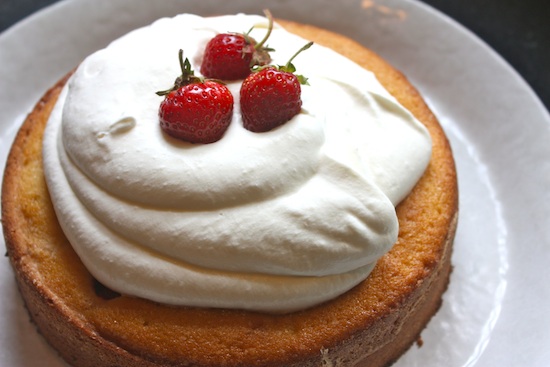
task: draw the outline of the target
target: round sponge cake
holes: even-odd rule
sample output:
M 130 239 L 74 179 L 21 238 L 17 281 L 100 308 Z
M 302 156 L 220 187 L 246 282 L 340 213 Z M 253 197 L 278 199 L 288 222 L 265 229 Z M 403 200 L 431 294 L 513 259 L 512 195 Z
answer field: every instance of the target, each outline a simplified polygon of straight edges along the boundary
M 390 252 L 380 259 L 371 275 L 360 284 L 340 297 L 310 309 L 283 315 L 275 315 L 235 310 L 173 307 L 115 293 L 99 284 L 85 268 L 65 237 L 56 219 L 43 175 L 41 155 L 43 130 L 59 93 L 67 79 L 63 79 L 42 98 L 26 120 L 16 138 L 8 158 L 2 189 L 2 222 L 8 253 L 22 295 L 29 311 L 40 332 L 67 362 L 75 366 L 213 366 L 385 366 L 391 364 L 419 338 L 420 333 L 440 306 L 451 272 L 451 249 L 457 222 L 458 196 L 455 166 L 450 147 L 442 128 L 419 94 L 404 76 L 371 51 L 346 37 L 308 25 L 279 21 L 288 31 L 333 49 L 372 71 L 391 94 L 428 128 L 433 142 L 432 158 L 426 172 L 406 199 L 396 208 L 400 226 L 399 239 Z

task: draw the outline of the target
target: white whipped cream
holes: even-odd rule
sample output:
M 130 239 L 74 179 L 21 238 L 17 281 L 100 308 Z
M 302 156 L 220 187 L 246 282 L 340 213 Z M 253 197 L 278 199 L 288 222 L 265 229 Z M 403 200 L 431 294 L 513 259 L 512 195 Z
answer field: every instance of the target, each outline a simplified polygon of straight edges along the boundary
M 159 127 L 158 110 L 162 98 L 154 92 L 169 88 L 180 73 L 177 52 L 181 47 L 199 75 L 201 55 L 207 42 L 217 33 L 246 31 L 255 25 L 252 35 L 258 40 L 264 37 L 267 21 L 264 17 L 243 15 L 206 18 L 190 15 L 181 15 L 132 32 L 88 57 L 80 66 L 63 91 L 49 121 L 44 138 L 44 160 L 47 182 L 61 226 L 86 267 L 98 280 L 115 291 L 173 305 L 232 308 L 272 312 L 288 312 L 310 307 L 342 294 L 366 278 L 376 262 L 396 241 L 399 228 L 394 207 L 409 193 L 426 168 L 431 154 L 431 140 L 425 128 L 384 90 L 371 73 L 319 44 L 300 54 L 294 62 L 299 73 L 308 76 L 310 85 L 302 87 L 303 111 L 283 126 L 266 133 L 253 133 L 242 128 L 239 101 L 240 81 L 228 84 L 236 101 L 230 128 L 219 142 L 199 146 L 168 137 Z M 284 64 L 306 41 L 276 26 L 269 40 L 275 64 Z

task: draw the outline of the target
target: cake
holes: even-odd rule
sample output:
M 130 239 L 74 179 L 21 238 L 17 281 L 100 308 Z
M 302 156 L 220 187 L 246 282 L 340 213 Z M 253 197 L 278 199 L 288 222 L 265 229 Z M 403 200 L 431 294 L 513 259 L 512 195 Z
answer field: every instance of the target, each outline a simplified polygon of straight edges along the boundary
M 270 235 L 257 242 L 259 257 L 244 253 L 243 265 L 239 260 L 241 253 L 220 241 L 218 259 L 193 258 L 194 247 L 184 247 L 193 262 L 185 272 L 193 282 L 173 281 L 171 264 L 160 270 L 149 265 L 162 262 L 178 264 L 181 260 L 164 247 L 124 253 L 130 245 L 104 244 L 102 226 L 93 227 L 94 215 L 81 215 L 78 204 L 62 204 L 73 196 L 62 183 L 49 153 L 65 144 L 72 155 L 61 164 L 79 163 L 79 153 L 71 150 L 81 146 L 85 154 L 111 154 L 107 152 L 90 153 L 75 131 L 64 133 L 77 139 L 70 142 L 57 140 L 58 132 L 48 121 L 55 120 L 72 108 L 57 103 L 67 98 L 67 82 L 86 94 L 86 88 L 79 87 L 74 75 L 96 76 L 103 64 L 88 61 L 49 90 L 30 113 L 16 137 L 7 162 L 2 189 L 2 223 L 9 257 L 25 304 L 39 331 L 71 366 L 385 366 L 398 359 L 419 337 L 426 324 L 439 308 L 451 274 L 451 249 L 457 222 L 458 198 L 455 167 L 450 146 L 440 125 L 415 88 L 401 74 L 373 52 L 346 37 L 312 26 L 281 20 L 277 22 L 294 36 L 292 45 L 311 39 L 322 53 L 325 46 L 373 73 L 387 92 L 375 86 L 372 92 L 382 115 L 390 107 L 390 115 L 408 121 L 413 138 L 431 143 L 409 152 L 416 160 L 397 165 L 397 171 L 412 169 L 403 179 L 403 172 L 394 173 L 412 187 L 405 194 L 386 178 L 389 199 L 380 199 L 385 209 L 390 202 L 398 227 L 381 212 L 373 216 L 372 236 L 392 240 L 391 249 L 383 254 L 332 251 L 337 265 L 332 265 L 323 248 L 312 256 L 302 256 L 301 250 L 291 253 L 269 247 Z M 148 186 L 138 198 L 145 202 L 128 208 L 138 218 L 153 205 L 148 200 L 163 200 L 163 211 L 178 211 L 169 198 L 162 198 Z M 137 235 L 120 228 L 114 237 L 153 237 L 145 216 Z M 226 18 L 230 24 L 266 24 L 265 18 L 240 15 Z M 273 133 L 262 133 L 255 140 L 281 133 L 300 138 L 298 133 L 289 134 L 297 123 L 293 120 Z M 136 183 L 111 189 L 126 202 Z M 218 149 L 235 137 L 238 125 L 211 148 Z M 339 177 L 355 189 L 355 173 L 347 170 Z M 240 241 L 256 241 L 247 239 L 258 224 L 236 234 Z M 131 265 L 105 265 L 108 259 L 116 262 L 119 251 Z M 103 250 L 94 252 L 80 242 L 97 240 Z M 149 33 L 132 32 L 129 37 L 141 45 Z M 182 15 L 179 23 L 204 22 L 196 16 Z M 188 217 L 193 223 L 204 214 L 193 206 Z M 126 222 L 127 207 L 114 212 L 113 218 Z M 381 194 L 370 187 L 367 195 L 353 191 L 360 199 Z M 95 203 L 95 190 L 78 193 Z M 169 149 L 180 149 L 171 138 L 162 138 Z M 186 155 L 201 154 L 202 148 L 187 147 Z M 198 236 L 195 243 L 198 251 L 209 243 Z M 296 66 L 301 72 L 316 74 L 309 69 L 296 60 Z M 258 208 L 269 210 L 253 202 L 251 212 L 261 218 Z M 337 149 L 332 151 L 338 161 L 349 159 Z M 163 88 L 143 78 L 147 89 Z M 93 137 L 100 141 L 109 131 L 102 129 Z M 153 26 L 160 29 L 173 21 L 162 20 Z M 288 179 L 304 180 L 293 169 Z M 122 126 L 123 134 L 141 121 Z M 229 244 L 235 241 L 232 233 L 223 233 Z M 83 226 L 79 218 L 91 217 L 89 226 Z M 299 128 L 311 129 L 305 116 Z M 116 173 L 106 173 L 115 184 L 119 178 Z M 76 182 L 77 169 L 70 180 L 74 191 Z M 246 193 L 262 198 L 251 186 Z M 118 114 L 118 121 L 129 122 L 125 114 Z M 308 91 L 302 108 L 308 113 Z M 77 108 L 78 116 L 94 119 Z M 209 248 L 205 253 L 214 258 L 216 252 Z M 373 144 L 380 137 L 364 137 Z M 203 200 L 190 195 L 184 201 Z M 87 175 L 96 168 L 84 166 Z M 266 266 L 268 274 L 256 274 Z M 223 267 L 211 272 L 209 265 Z M 207 283 L 209 276 L 220 282 Z M 122 103 L 114 94 L 114 105 Z M 248 278 L 243 267 L 254 274 Z M 276 34 L 272 46 L 278 47 Z M 334 232 L 324 227 L 319 232 Z M 239 206 L 230 201 L 228 208 Z M 358 264 L 360 257 L 370 257 Z

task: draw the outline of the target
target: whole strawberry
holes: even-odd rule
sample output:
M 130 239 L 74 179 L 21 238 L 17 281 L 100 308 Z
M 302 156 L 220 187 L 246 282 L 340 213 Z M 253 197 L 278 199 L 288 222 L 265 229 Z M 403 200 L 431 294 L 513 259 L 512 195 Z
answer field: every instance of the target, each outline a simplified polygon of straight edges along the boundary
M 209 41 L 205 49 L 200 71 L 205 77 L 223 80 L 236 80 L 243 79 L 250 74 L 252 66 L 259 66 L 268 64 L 271 60 L 269 53 L 272 50 L 264 45 L 271 33 L 273 26 L 272 16 L 267 10 L 266 12 L 269 22 L 267 34 L 261 42 L 257 43 L 255 39 L 246 34 L 232 33 L 225 33 L 217 35 Z
M 301 84 L 307 84 L 307 79 L 294 73 L 296 69 L 291 62 L 299 53 L 310 47 L 313 44 L 310 42 L 297 52 L 289 61 L 285 66 L 270 66 L 264 67 L 250 74 L 244 81 L 241 87 L 240 94 L 240 102 L 243 124 L 246 129 L 255 132 L 265 132 L 283 124 L 299 113 L 302 105 L 301 94 Z
M 231 121 L 234 103 L 232 94 L 226 86 L 218 82 L 210 80 L 204 80 L 195 76 L 188 59 L 183 61 L 183 51 L 179 50 L 179 57 L 182 75 L 177 78 L 172 88 L 166 91 L 157 92 L 158 95 L 166 95 L 165 99 L 161 103 L 159 109 L 160 126 L 164 132 L 176 138 L 193 143 L 212 143 L 221 139 Z

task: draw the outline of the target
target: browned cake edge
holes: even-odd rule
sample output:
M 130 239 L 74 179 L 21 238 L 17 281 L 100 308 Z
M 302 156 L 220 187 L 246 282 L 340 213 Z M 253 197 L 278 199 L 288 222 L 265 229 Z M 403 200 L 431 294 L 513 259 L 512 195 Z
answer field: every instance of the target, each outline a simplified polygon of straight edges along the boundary
M 33 229 L 21 225 L 30 223 L 20 218 L 34 214 L 22 212 L 19 203 L 21 190 L 19 177 L 28 165 L 41 164 L 41 140 L 34 139 L 38 130 L 40 137 L 58 96 L 71 74 L 68 74 L 45 94 L 30 113 L 16 136 L 6 164 L 2 187 L 2 222 L 8 257 L 15 272 L 15 278 L 26 307 L 38 330 L 51 345 L 68 363 L 83 366 L 156 366 L 156 364 L 148 364 L 98 335 L 94 330 L 60 300 L 52 290 L 44 287 L 41 274 L 37 271 L 31 254 L 27 250 L 31 246 L 24 231 Z M 44 185 L 43 178 L 37 180 Z M 29 153 L 35 159 L 29 160 Z
M 18 203 L 18 174 L 28 162 L 29 151 L 40 150 L 42 146 L 33 146 L 36 142 L 29 141 L 29 135 L 41 124 L 43 125 L 65 80 L 64 79 L 44 96 L 30 115 L 18 134 L 7 163 L 2 190 L 2 217 L 9 257 L 15 270 L 17 282 L 30 313 L 41 332 L 69 363 L 74 363 L 80 366 L 114 365 L 125 366 L 143 366 L 162 365 L 152 363 L 121 348 L 104 338 L 94 330 L 83 319 L 72 314 L 72 310 L 66 309 L 63 303 L 56 300 L 54 294 L 40 287 L 40 276 L 27 258 L 24 246 L 19 245 L 25 239 L 20 230 L 17 220 L 19 213 L 15 213 Z M 364 362 L 365 366 L 382 366 L 395 360 L 417 339 L 419 334 L 441 303 L 441 296 L 447 285 L 451 268 L 450 259 L 452 241 L 456 227 L 457 202 L 456 177 L 454 177 L 455 202 L 446 209 L 454 213 L 442 213 L 452 219 L 448 223 L 447 234 L 440 257 L 426 272 L 427 276 L 419 279 L 418 286 L 405 295 L 402 302 L 395 306 L 395 312 L 390 313 L 368 328 L 355 332 L 346 340 L 340 343 L 329 345 L 314 355 L 291 364 L 298 366 L 349 366 L 352 360 L 357 360 L 359 356 L 367 356 Z M 285 22 L 285 26 L 295 33 L 303 34 L 311 31 L 300 30 L 301 26 Z M 323 37 L 329 37 L 329 33 L 319 32 L 308 37 L 323 44 Z M 365 338 L 372 342 L 377 333 L 379 338 L 376 349 L 364 345 Z M 354 45 L 340 42 L 342 49 Z M 443 134 L 442 130 L 435 128 L 436 133 Z M 411 89 L 406 94 L 417 92 Z M 34 156 L 40 156 L 39 152 L 34 152 Z M 401 102 L 412 110 L 405 101 Z M 433 125 L 430 130 L 433 135 L 434 130 Z M 448 181 L 453 184 L 452 176 Z

